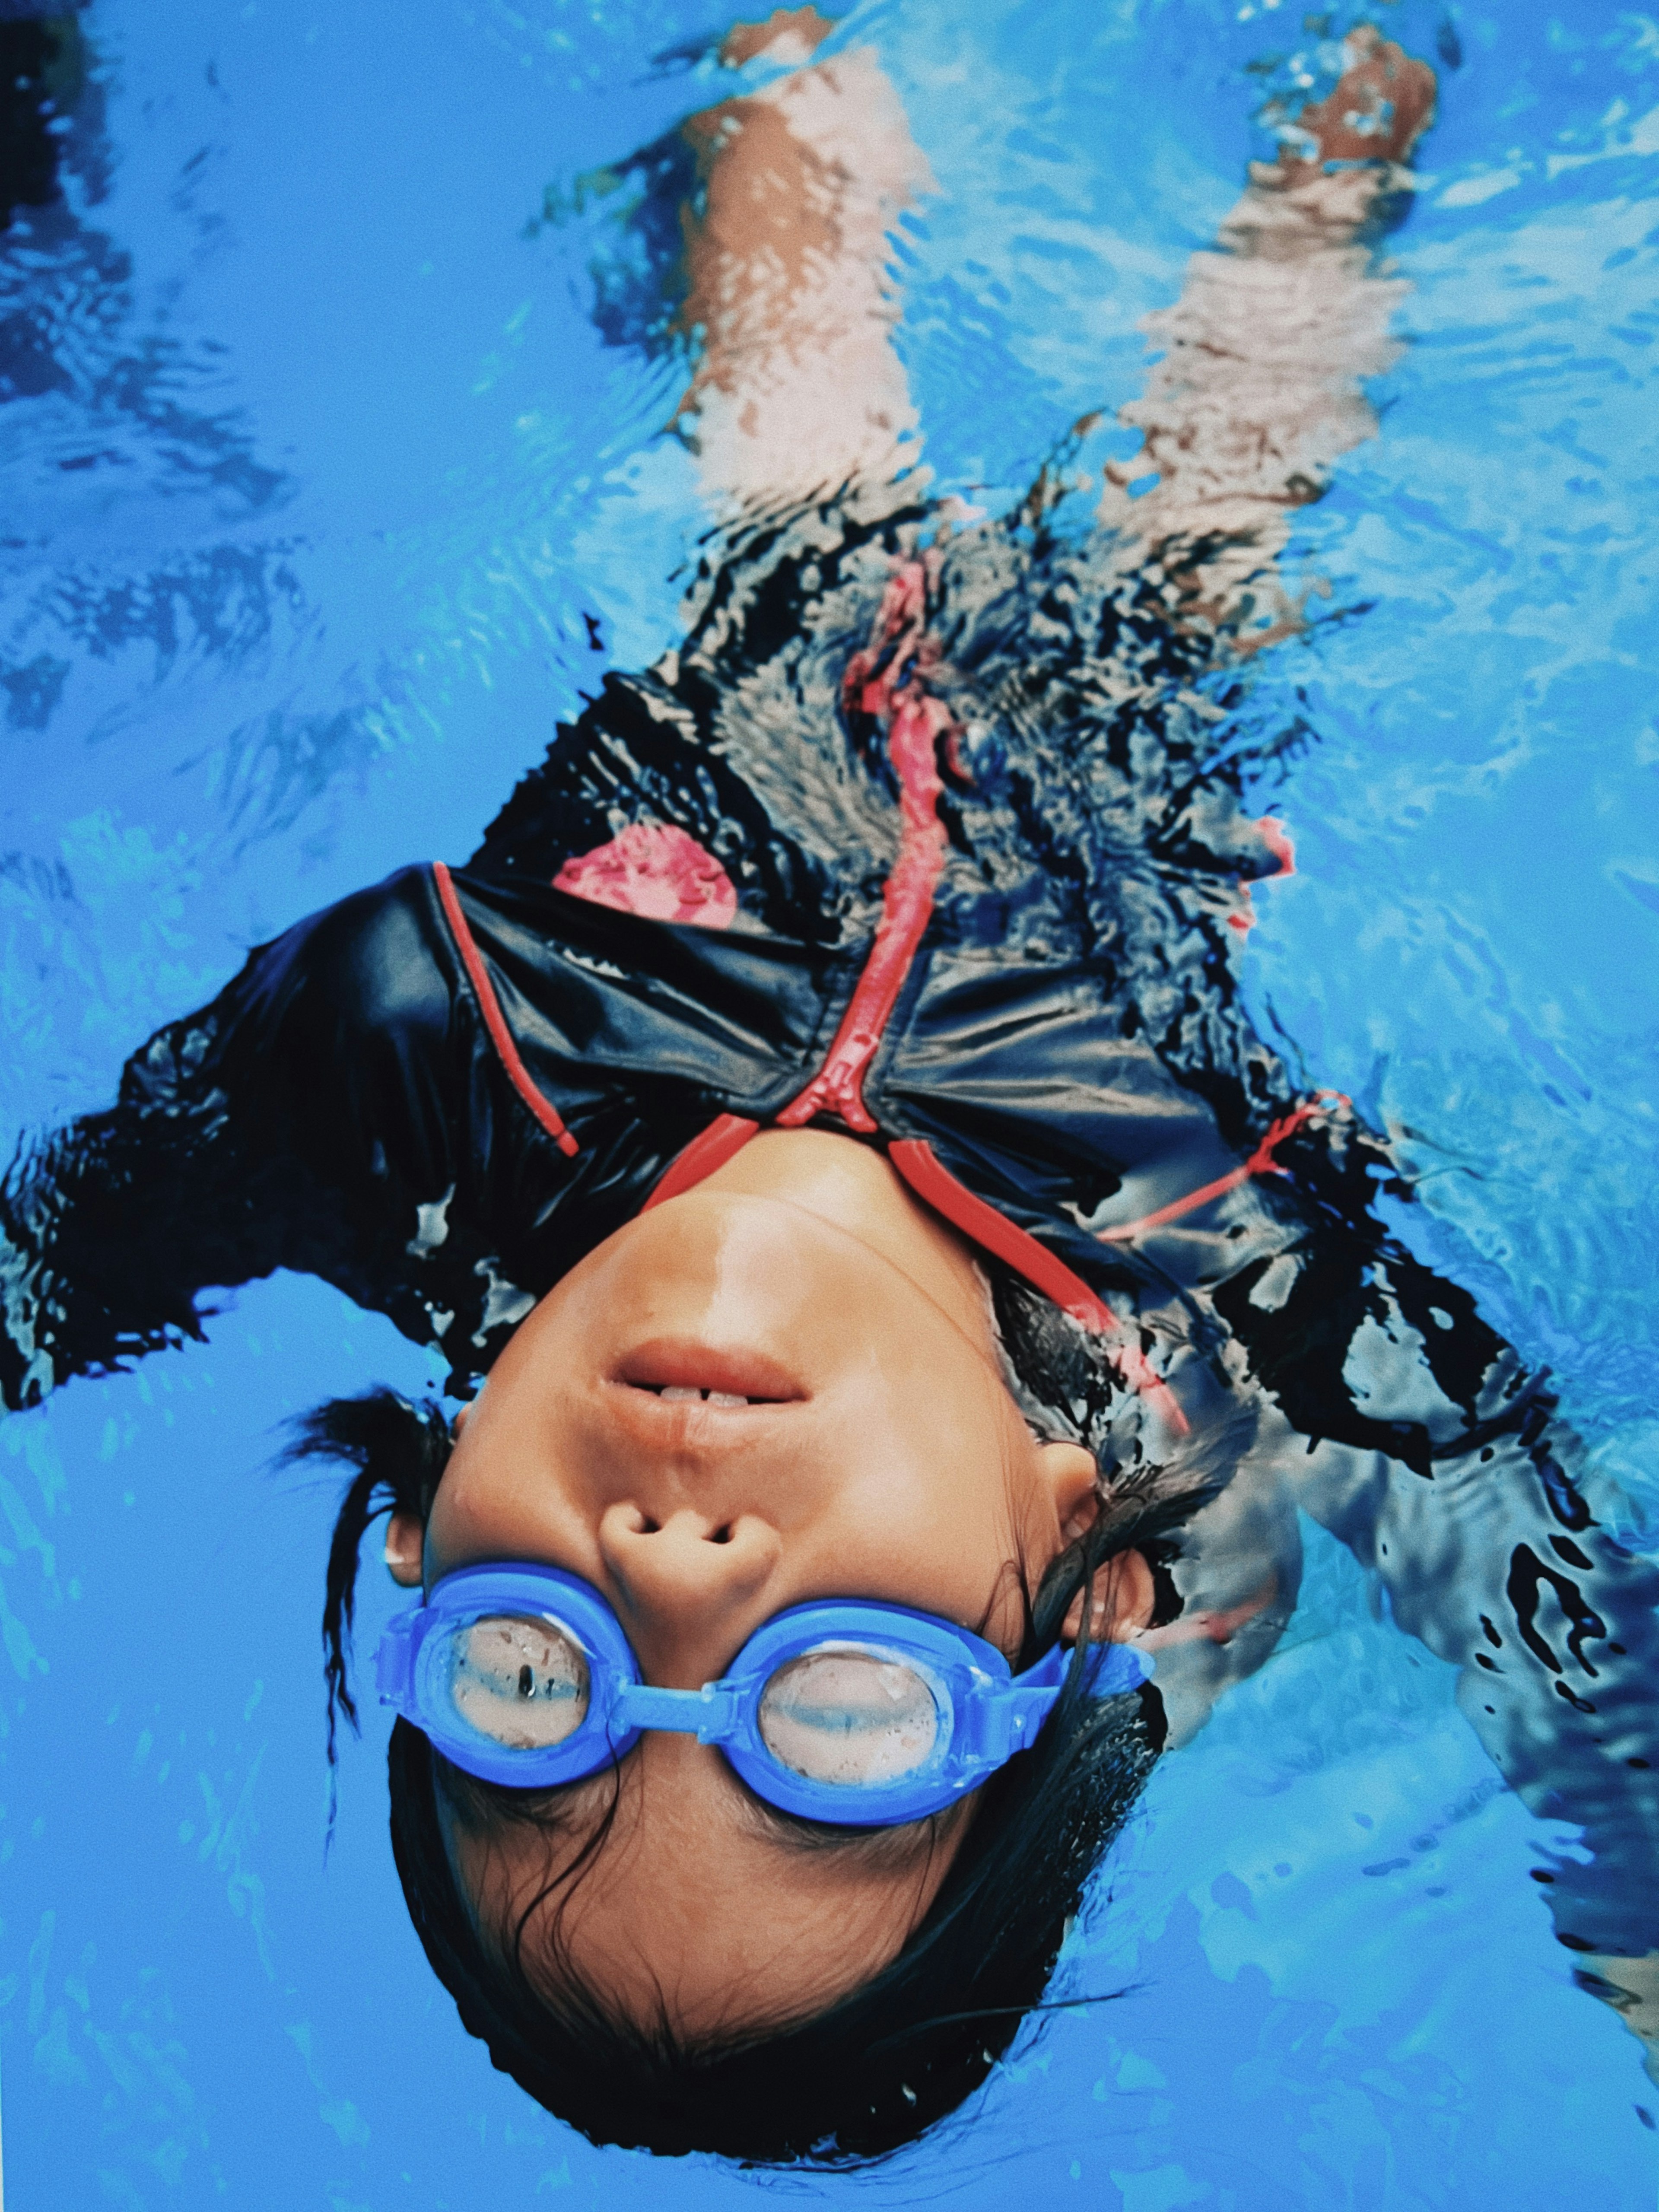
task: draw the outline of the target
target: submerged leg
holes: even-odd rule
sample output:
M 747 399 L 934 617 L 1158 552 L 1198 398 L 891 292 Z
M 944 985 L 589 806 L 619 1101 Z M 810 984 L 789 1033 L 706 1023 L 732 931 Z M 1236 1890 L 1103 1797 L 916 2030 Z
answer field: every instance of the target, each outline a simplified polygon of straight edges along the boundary
M 1193 255 L 1179 301 L 1146 319 L 1147 335 L 1165 349 L 1140 398 L 1121 410 L 1121 421 L 1143 432 L 1143 451 L 1132 464 L 1109 465 L 1101 517 L 1121 532 L 1129 559 L 1163 563 L 1183 618 L 1231 632 L 1237 649 L 1249 653 L 1298 626 L 1299 614 L 1273 586 L 1272 565 L 1288 537 L 1291 512 L 1322 495 L 1334 460 L 1376 433 L 1376 421 L 1360 380 L 1386 370 L 1401 351 L 1389 328 L 1407 283 L 1378 270 L 1371 240 L 1404 185 L 1403 165 L 1433 114 L 1437 84 L 1431 69 L 1364 26 L 1346 41 L 1345 73 L 1327 100 L 1306 107 L 1276 162 L 1252 164 L 1250 183 L 1223 224 L 1214 249 Z M 1127 486 L 1155 471 L 1156 485 L 1132 500 Z
M 682 126 L 697 159 L 701 204 L 682 210 L 688 292 L 678 322 L 698 346 L 696 368 L 676 416 L 697 457 L 705 489 L 717 501 L 810 493 L 859 476 L 883 479 L 915 456 L 915 412 L 892 336 L 901 310 L 890 269 L 889 234 L 901 214 L 933 185 L 896 93 L 870 47 L 809 61 L 833 27 L 810 5 L 731 30 L 721 45 L 722 59 L 738 65 L 760 54 L 804 64 L 762 90 L 704 110 Z

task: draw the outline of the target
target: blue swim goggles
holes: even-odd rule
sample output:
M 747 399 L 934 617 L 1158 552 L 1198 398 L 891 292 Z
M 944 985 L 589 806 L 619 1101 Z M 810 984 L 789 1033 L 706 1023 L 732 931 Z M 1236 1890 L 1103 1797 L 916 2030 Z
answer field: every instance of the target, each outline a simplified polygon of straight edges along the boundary
M 376 1656 L 379 1694 L 467 1774 L 511 1788 L 541 1789 L 575 1781 L 619 1759 L 646 1729 L 683 1731 L 718 1747 L 757 1796 L 790 1814 L 857 1828 L 899 1825 L 946 1807 L 1033 1742 L 1057 1699 L 1072 1653 L 1058 1646 L 1018 1678 L 997 1649 L 969 1630 L 900 1606 L 827 1600 L 790 1607 L 761 1626 L 723 1677 L 691 1691 L 646 1685 L 618 1618 L 592 1586 L 551 1566 L 472 1566 L 444 1577 L 424 1601 L 389 1624 Z M 1152 1672 L 1150 1659 L 1132 1647 L 1103 1644 L 1088 1656 L 1090 1694 L 1103 1698 L 1135 1687 Z

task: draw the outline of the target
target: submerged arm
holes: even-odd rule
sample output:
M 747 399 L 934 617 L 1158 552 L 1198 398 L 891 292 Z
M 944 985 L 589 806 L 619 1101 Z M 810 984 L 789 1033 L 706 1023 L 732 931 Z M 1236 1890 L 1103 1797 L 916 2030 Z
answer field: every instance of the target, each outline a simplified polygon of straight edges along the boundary
M 1538 1816 L 1577 1826 L 1585 1848 L 1543 1846 L 1534 1876 L 1582 1985 L 1615 2005 L 1659 2057 L 1659 1569 L 1604 1525 L 1581 1477 L 1584 1451 L 1559 1417 L 1555 1395 L 1482 1317 L 1469 1291 L 1437 1274 L 1391 1237 L 1375 1212 L 1376 1177 L 1389 1156 L 1334 1107 L 1324 1128 L 1285 1139 L 1279 1180 L 1263 1177 L 1231 1195 L 1201 1224 L 1137 1238 L 1150 1263 L 1189 1240 L 1185 1265 L 1203 1285 L 1199 1309 L 1222 1324 L 1225 1372 L 1259 1415 L 1220 1494 L 1182 1527 L 1173 1577 L 1185 1607 L 1157 1640 L 1174 1646 L 1158 1667 L 1176 1736 L 1192 1734 L 1222 1688 L 1263 1662 L 1296 1595 L 1297 1515 L 1304 1513 L 1339 1538 L 1366 1573 L 1378 1608 L 1457 1671 L 1457 1703 L 1507 1783 Z M 1190 1391 L 1196 1436 L 1217 1419 Z
M 1255 1269 L 1222 1294 L 1228 1317 L 1249 1346 L 1252 1367 L 1278 1402 L 1279 1463 L 1287 1496 L 1340 1538 L 1373 1577 L 1397 1624 L 1459 1669 L 1458 1703 L 1508 1783 L 1536 1814 L 1578 1826 L 1591 1856 L 1565 1852 L 1537 1870 L 1561 1943 L 1577 1955 L 1580 1984 L 1618 2007 L 1659 2063 L 1659 1734 L 1653 1689 L 1659 1674 L 1659 1570 L 1601 1526 L 1576 1477 L 1583 1449 L 1557 1416 L 1555 1396 L 1480 1320 L 1468 1293 L 1386 1245 L 1346 1282 L 1310 1247 L 1287 1291 Z
M 1579 1455 L 1575 1441 L 1553 1418 L 1553 1397 L 1522 1382 L 1516 1361 L 1510 1403 L 1434 1463 L 1427 1479 L 1399 1463 L 1322 1446 L 1306 1467 L 1304 1501 L 1376 1575 L 1398 1624 L 1460 1668 L 1457 1700 L 1506 1779 L 1536 1814 L 1577 1826 L 1592 1856 L 1553 1856 L 1534 1872 L 1580 1986 L 1613 2005 L 1647 2046 L 1649 2071 L 1659 2081 L 1659 1903 L 1653 1888 L 1659 1850 L 1659 1733 L 1652 1689 L 1659 1673 L 1659 1571 L 1600 1528 L 1567 1470 Z

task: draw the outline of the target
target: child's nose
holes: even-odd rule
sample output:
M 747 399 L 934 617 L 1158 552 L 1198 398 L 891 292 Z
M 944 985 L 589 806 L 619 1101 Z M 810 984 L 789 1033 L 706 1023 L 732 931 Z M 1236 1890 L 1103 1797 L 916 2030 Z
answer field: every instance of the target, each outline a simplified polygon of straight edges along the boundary
M 621 1615 L 653 1680 L 665 1687 L 696 1687 L 723 1667 L 735 1648 L 733 1616 L 754 1611 L 778 1563 L 783 1547 L 777 1530 L 758 1516 L 745 1511 L 729 1520 L 690 1508 L 676 1509 L 660 1522 L 631 1501 L 607 1507 L 599 1527 L 599 1549 L 618 1593 Z

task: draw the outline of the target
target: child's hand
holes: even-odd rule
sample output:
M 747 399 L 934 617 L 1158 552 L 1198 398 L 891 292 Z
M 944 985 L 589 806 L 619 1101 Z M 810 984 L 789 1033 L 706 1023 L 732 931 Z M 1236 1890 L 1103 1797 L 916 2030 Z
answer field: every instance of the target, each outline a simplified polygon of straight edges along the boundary
M 1574 1977 L 1580 1987 L 1611 2005 L 1646 2047 L 1646 2071 L 1659 2087 L 1659 1951 L 1638 1958 L 1580 1953 Z

